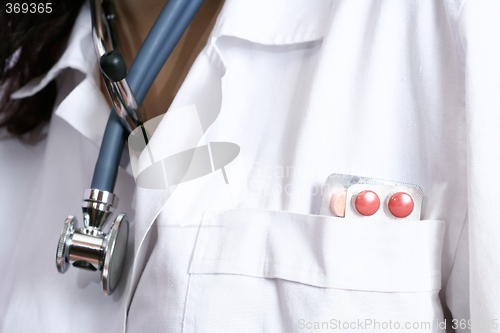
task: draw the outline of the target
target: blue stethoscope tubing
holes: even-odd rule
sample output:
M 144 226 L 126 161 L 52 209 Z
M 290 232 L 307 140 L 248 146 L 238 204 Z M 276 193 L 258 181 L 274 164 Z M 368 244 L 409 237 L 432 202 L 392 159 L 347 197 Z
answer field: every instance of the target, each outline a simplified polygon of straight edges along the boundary
M 149 89 L 163 66 L 202 4 L 204 0 L 168 0 L 140 49 L 127 74 L 127 80 L 139 104 L 142 103 Z M 123 125 L 119 116 L 113 107 L 110 113 L 104 134 L 92 181 L 91 188 L 110 192 L 114 191 L 120 161 L 126 139 L 129 134 Z

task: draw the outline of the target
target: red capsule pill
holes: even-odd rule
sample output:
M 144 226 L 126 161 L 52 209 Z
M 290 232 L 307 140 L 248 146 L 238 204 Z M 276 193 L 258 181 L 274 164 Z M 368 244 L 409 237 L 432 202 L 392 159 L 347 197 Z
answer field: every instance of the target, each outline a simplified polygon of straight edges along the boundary
M 404 218 L 410 215 L 414 208 L 414 202 L 411 196 L 404 192 L 398 192 L 391 196 L 388 202 L 388 207 L 391 214 L 398 218 Z
M 355 200 L 355 207 L 359 214 L 366 216 L 370 216 L 376 213 L 380 206 L 380 200 L 378 196 L 375 192 L 368 190 L 360 192 L 357 196 Z

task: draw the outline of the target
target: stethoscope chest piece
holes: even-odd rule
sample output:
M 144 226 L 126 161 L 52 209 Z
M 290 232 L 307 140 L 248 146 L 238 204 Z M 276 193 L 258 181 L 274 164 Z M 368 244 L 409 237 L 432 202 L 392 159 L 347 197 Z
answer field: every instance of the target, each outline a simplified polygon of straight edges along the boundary
M 126 253 L 129 228 L 126 214 L 120 214 L 115 220 L 108 235 L 108 240 L 104 252 L 104 264 L 101 278 L 103 289 L 105 293 L 111 295 L 114 291 L 119 281 L 122 274 Z
M 73 215 L 70 215 L 66 220 L 63 227 L 59 241 L 57 249 L 56 258 L 56 264 L 57 268 L 60 273 L 65 273 L 68 269 L 70 265 L 69 259 L 69 251 L 71 243 L 72 236 L 75 230 L 77 221 Z
M 129 229 L 127 216 L 123 213 L 116 218 L 107 235 L 102 230 L 113 211 L 113 206 L 118 199 L 113 193 L 94 189 L 86 189 L 82 207 L 84 218 L 84 228 L 77 228 L 78 223 L 76 217 L 71 215 L 66 219 L 59 239 L 56 255 L 56 267 L 60 273 L 65 273 L 71 264 L 75 267 L 93 271 L 101 271 L 101 280 L 104 293 L 110 295 L 114 292 L 122 274 L 127 246 Z

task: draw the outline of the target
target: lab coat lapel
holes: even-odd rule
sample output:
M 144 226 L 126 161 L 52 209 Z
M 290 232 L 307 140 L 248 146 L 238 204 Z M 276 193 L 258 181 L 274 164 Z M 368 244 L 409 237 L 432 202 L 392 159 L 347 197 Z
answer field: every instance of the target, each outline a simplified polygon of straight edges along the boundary
M 206 131 L 218 116 L 222 101 L 221 80 L 225 72 L 225 67 L 215 47 L 215 38 L 213 38 L 195 62 L 191 71 L 196 73 L 196 77 L 188 74 L 169 110 L 173 110 L 193 104 L 197 108 L 203 130 Z M 136 187 L 135 200 L 136 213 L 135 220 L 135 257 L 129 284 L 130 291 L 128 305 L 138 282 L 147 261 L 146 254 L 149 241 L 147 235 L 157 217 L 171 199 L 177 188 L 172 188 L 153 190 Z M 168 121 L 168 117 L 164 117 L 162 121 Z M 182 123 L 177 125 L 182 127 Z
M 97 146 L 100 147 L 110 110 L 108 105 L 103 95 L 95 84 L 87 76 L 61 103 L 54 114 L 62 118 L 83 135 Z

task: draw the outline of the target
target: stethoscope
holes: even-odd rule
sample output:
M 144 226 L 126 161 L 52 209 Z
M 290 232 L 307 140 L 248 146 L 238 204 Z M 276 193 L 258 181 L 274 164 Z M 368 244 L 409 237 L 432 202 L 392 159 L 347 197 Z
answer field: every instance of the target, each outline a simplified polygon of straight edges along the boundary
M 140 127 L 147 144 L 147 137 L 143 124 L 147 120 L 140 106 L 150 87 L 172 51 L 202 4 L 204 0 L 169 0 L 160 14 L 139 51 L 128 72 L 123 58 L 116 48 L 116 42 L 110 22 L 113 18 L 109 10 L 110 2 L 103 0 L 89 0 L 92 14 L 92 29 L 93 39 L 103 78 L 113 105 L 104 134 L 90 189 L 85 190 L 82 204 L 83 218 L 83 227 L 79 228 L 76 217 L 71 215 L 66 218 L 58 243 L 56 257 L 56 265 L 59 273 L 65 273 L 70 265 L 92 271 L 101 271 L 101 280 L 104 293 L 110 295 L 114 292 L 120 280 L 126 255 L 129 230 L 129 222 L 126 214 L 122 213 L 116 217 L 107 234 L 102 230 L 113 213 L 119 198 L 113 193 L 122 152 L 128 135 L 136 128 Z M 107 50 L 106 35 L 111 49 Z

